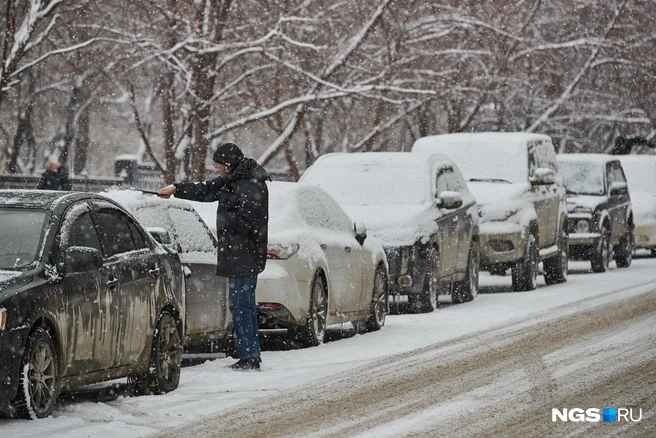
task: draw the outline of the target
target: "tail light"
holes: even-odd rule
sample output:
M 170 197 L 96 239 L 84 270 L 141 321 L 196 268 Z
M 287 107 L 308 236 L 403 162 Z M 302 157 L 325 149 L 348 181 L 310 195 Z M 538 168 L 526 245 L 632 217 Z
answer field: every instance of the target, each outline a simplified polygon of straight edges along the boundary
M 7 310 L 3 308 L 0 308 L 0 330 L 4 330 L 6 324 L 7 318 Z
M 267 259 L 278 259 L 285 260 L 291 257 L 295 253 L 299 250 L 299 244 L 285 244 L 287 245 L 279 244 L 269 244 L 267 247 Z

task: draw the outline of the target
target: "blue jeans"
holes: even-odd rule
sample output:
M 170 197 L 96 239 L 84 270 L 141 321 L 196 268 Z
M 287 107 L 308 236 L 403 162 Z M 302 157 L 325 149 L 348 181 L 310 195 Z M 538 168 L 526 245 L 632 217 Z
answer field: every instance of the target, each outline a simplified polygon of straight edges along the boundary
M 252 277 L 241 277 L 229 278 L 229 307 L 232 315 L 233 323 L 240 359 L 253 358 L 260 356 L 260 350 L 255 292 L 257 281 L 257 276 Z

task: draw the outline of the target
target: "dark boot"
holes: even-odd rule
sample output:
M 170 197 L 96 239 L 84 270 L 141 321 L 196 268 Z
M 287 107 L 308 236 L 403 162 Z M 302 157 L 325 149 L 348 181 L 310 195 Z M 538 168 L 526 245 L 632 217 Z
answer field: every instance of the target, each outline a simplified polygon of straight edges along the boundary
M 250 370 L 260 370 L 261 357 L 257 356 L 259 357 L 251 358 L 241 359 L 237 362 L 231 366 L 232 369 L 241 371 Z

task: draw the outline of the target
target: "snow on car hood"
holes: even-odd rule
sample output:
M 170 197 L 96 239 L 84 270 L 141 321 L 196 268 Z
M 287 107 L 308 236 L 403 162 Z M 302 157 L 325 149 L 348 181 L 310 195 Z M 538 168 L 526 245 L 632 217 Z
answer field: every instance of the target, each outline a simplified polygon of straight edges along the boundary
M 417 205 L 358 206 L 354 205 L 343 205 L 344 210 L 354 219 L 363 221 L 367 229 L 367 233 L 373 235 L 384 247 L 403 246 L 412 245 L 419 240 L 425 241 L 438 230 L 436 221 L 441 215 L 440 211 L 429 203 Z
M 10 271 L 0 270 L 0 294 L 7 291 L 15 288 L 25 284 L 29 277 L 23 277 L 23 279 L 19 278 L 25 273 L 18 271 Z
M 572 213 L 576 207 L 590 208 L 593 212 L 598 205 L 602 203 L 607 202 L 608 198 L 607 196 L 581 195 L 571 195 L 567 197 L 567 203 L 568 213 Z
M 636 225 L 656 223 L 656 193 L 642 192 L 638 192 L 636 193 L 630 193 L 632 208 L 633 206 L 634 218 Z
M 477 182 L 468 182 L 469 189 L 476 198 L 479 208 L 479 214 L 481 218 L 481 222 L 511 220 L 511 222 L 525 223 L 537 217 L 531 201 L 530 183 Z

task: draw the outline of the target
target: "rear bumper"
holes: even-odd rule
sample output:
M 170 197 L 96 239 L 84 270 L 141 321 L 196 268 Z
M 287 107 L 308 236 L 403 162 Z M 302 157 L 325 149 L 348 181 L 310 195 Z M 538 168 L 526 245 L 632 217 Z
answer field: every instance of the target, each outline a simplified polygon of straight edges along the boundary
M 0 403 L 9 402 L 15 398 L 17 392 L 21 360 L 22 362 L 23 352 L 27 337 L 29 333 L 29 327 L 19 329 L 0 331 Z
M 601 233 L 570 233 L 569 236 L 568 242 L 571 249 L 583 246 L 593 246 L 597 245 L 601 237 Z
M 256 297 L 259 322 L 263 325 L 289 325 L 304 324 L 306 319 L 309 308 L 309 288 L 307 282 L 297 282 L 295 278 L 285 270 L 285 274 L 277 277 L 267 277 L 266 275 L 258 278 L 256 293 Z M 268 307 L 264 307 L 265 303 L 279 304 L 282 308 L 276 309 Z

